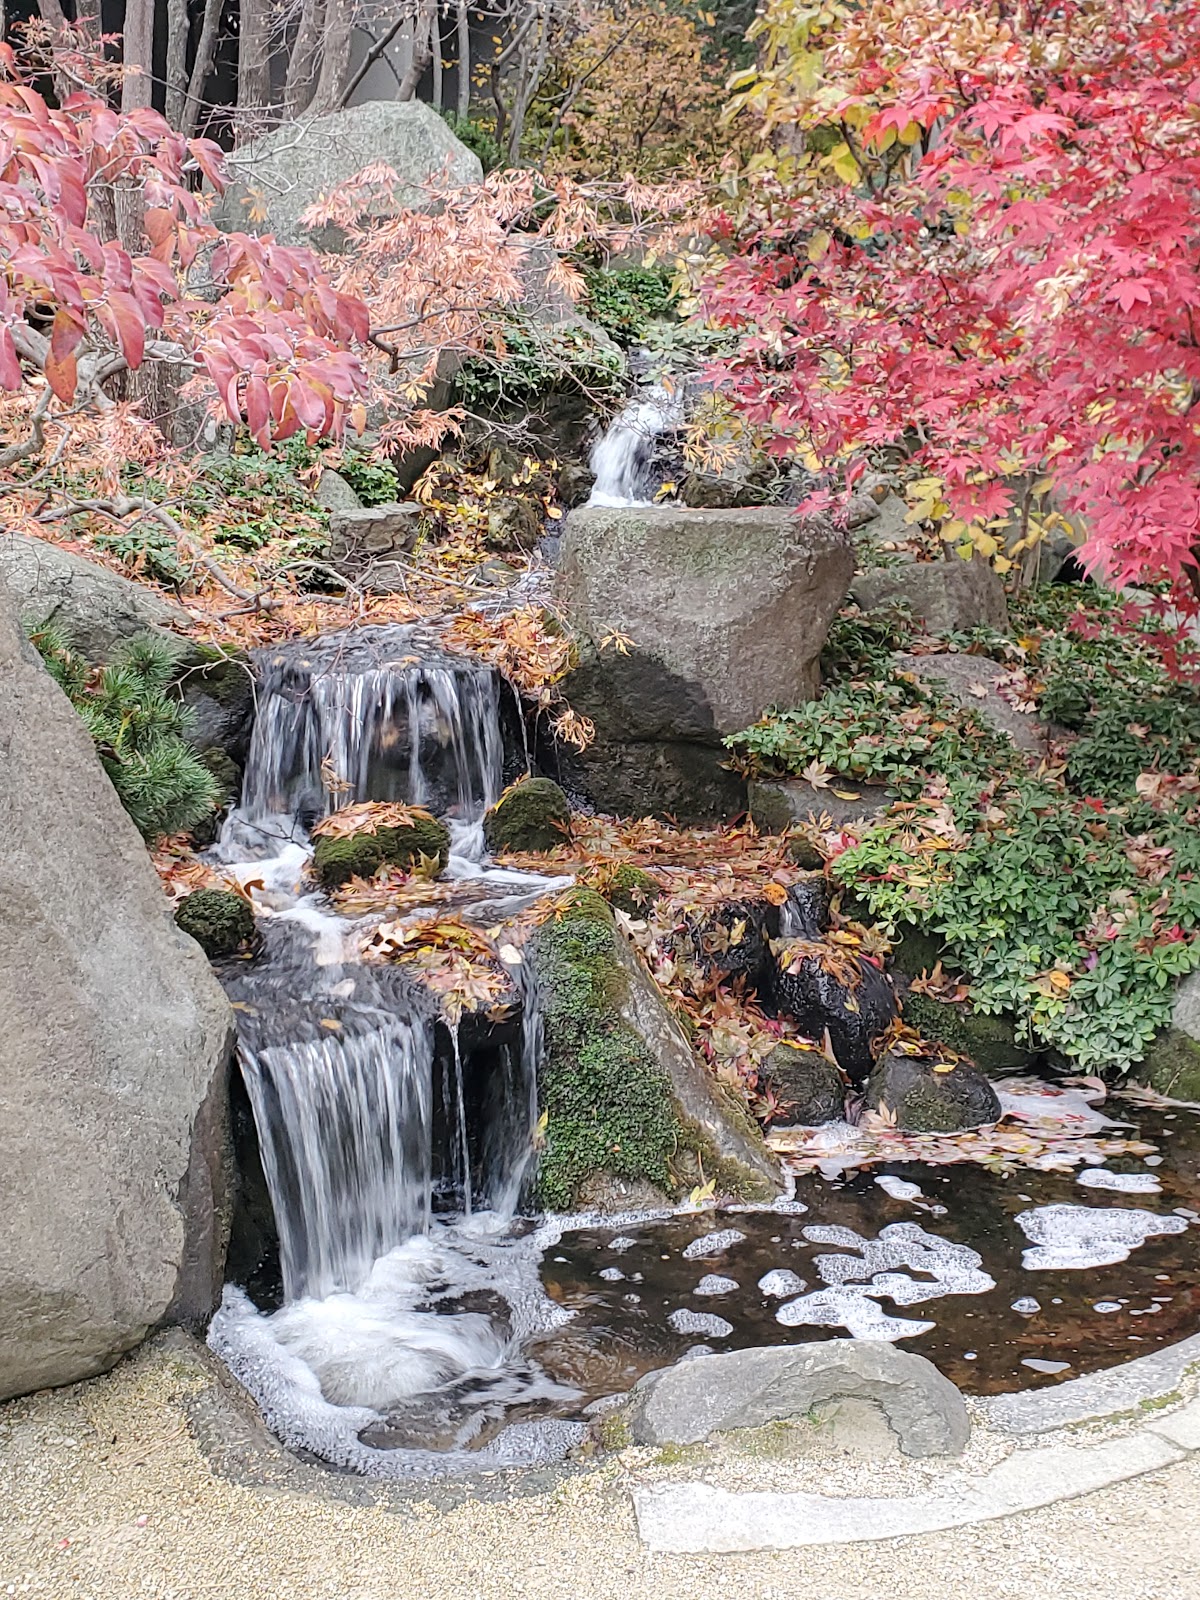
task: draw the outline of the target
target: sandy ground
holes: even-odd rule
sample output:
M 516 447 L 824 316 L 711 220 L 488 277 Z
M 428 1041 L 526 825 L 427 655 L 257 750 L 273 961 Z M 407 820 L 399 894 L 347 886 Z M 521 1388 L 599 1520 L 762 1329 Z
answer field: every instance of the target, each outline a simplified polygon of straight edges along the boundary
M 717 1557 L 649 1555 L 637 1541 L 629 1493 L 638 1471 L 620 1463 L 577 1477 L 541 1496 L 466 1502 L 448 1511 L 417 1503 L 396 1510 L 358 1507 L 294 1491 L 247 1486 L 214 1474 L 191 1432 L 178 1395 L 188 1379 L 171 1357 L 152 1347 L 101 1380 L 0 1406 L 0 1593 L 105 1600 L 480 1600 L 520 1596 L 594 1600 L 876 1600 L 949 1600 L 1200 1600 L 1200 1458 L 1051 1509 L 952 1533 L 843 1548 Z

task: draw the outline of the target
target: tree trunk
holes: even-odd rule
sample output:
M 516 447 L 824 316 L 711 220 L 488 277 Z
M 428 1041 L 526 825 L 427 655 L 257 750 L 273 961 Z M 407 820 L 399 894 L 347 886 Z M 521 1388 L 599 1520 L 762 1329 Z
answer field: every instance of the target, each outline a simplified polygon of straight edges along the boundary
M 441 28 L 441 11 L 440 4 L 435 4 L 431 17 L 430 27 L 432 75 L 431 102 L 435 110 L 440 112 L 443 108 L 444 86 Z
M 318 57 L 325 20 L 325 0 L 302 0 L 300 19 L 288 66 L 285 91 L 285 105 L 288 118 L 295 118 L 306 111 L 312 98 L 317 74 Z
M 424 0 L 414 25 L 413 34 L 413 47 L 410 61 L 400 83 L 397 95 L 398 101 L 405 102 L 414 98 L 434 52 L 435 0 Z
M 237 79 L 237 123 L 239 141 L 256 131 L 261 131 L 262 114 L 270 103 L 270 55 L 271 29 L 269 0 L 239 0 L 239 45 Z
M 223 0 L 205 0 L 205 7 L 180 125 L 181 131 L 188 137 L 194 136 L 199 125 L 205 89 L 213 66 Z
M 457 111 L 459 118 L 465 120 L 469 117 L 471 94 L 471 54 L 469 13 L 466 0 L 457 0 L 457 100 Z
M 337 109 L 343 99 L 349 78 L 349 67 L 353 30 L 352 0 L 328 0 L 325 17 L 320 68 L 310 110 L 315 115 L 323 115 Z
M 151 105 L 153 88 L 153 52 L 155 9 L 154 0 L 126 0 L 124 27 L 122 42 L 122 57 L 125 73 L 122 81 L 121 110 L 126 112 Z
M 166 87 L 165 91 L 164 114 L 169 124 L 177 130 L 182 130 L 186 111 L 186 96 L 188 87 L 187 52 L 189 33 L 189 17 L 187 0 L 167 0 L 167 40 L 165 70 Z

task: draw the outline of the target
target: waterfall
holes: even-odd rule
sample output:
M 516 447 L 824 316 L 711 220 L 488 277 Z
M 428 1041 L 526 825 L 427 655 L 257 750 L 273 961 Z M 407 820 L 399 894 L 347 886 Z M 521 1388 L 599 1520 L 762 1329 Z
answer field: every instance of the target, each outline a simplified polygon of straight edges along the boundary
M 591 459 L 591 467 L 596 479 L 588 504 L 601 507 L 651 506 L 657 487 L 654 468 L 656 445 L 665 431 L 679 426 L 682 420 L 681 401 L 661 385 L 657 385 L 630 400 L 594 447 Z
M 257 652 L 258 704 L 240 807 L 227 823 L 222 849 L 227 858 L 274 852 L 281 838 L 291 838 L 329 812 L 363 800 L 396 801 L 429 807 L 449 823 L 457 852 L 476 859 L 482 852 L 481 818 L 502 790 L 503 751 L 500 733 L 500 678 L 489 665 L 442 651 L 414 630 L 400 627 L 371 627 Z

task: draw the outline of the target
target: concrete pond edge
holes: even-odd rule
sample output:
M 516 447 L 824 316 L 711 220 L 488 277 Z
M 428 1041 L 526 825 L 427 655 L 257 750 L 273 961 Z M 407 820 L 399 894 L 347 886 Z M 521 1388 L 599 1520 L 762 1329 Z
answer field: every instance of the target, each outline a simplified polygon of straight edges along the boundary
M 730 1553 L 876 1541 L 939 1532 L 1010 1516 L 1083 1496 L 1180 1462 L 1200 1447 L 1200 1398 L 1187 1398 L 1200 1371 L 1200 1333 L 1122 1365 L 1065 1382 L 1052 1388 L 976 1401 L 976 1416 L 989 1431 L 1016 1440 L 1018 1447 L 1004 1460 L 981 1475 L 950 1480 L 944 1488 L 918 1495 L 837 1497 L 811 1493 L 736 1493 L 702 1482 L 660 1484 L 634 1490 L 633 1500 L 640 1539 L 649 1549 L 666 1553 Z

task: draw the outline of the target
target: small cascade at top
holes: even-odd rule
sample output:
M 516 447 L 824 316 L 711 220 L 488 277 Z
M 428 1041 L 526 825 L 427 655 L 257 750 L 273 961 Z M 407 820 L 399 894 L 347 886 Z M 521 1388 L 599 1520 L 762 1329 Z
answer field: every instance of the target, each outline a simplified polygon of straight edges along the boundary
M 681 399 L 661 385 L 655 385 L 629 401 L 594 447 L 590 461 L 595 480 L 588 504 L 599 507 L 647 506 L 654 503 L 654 496 L 661 484 L 661 474 L 656 471 L 656 449 L 663 434 L 682 425 L 683 413 Z

